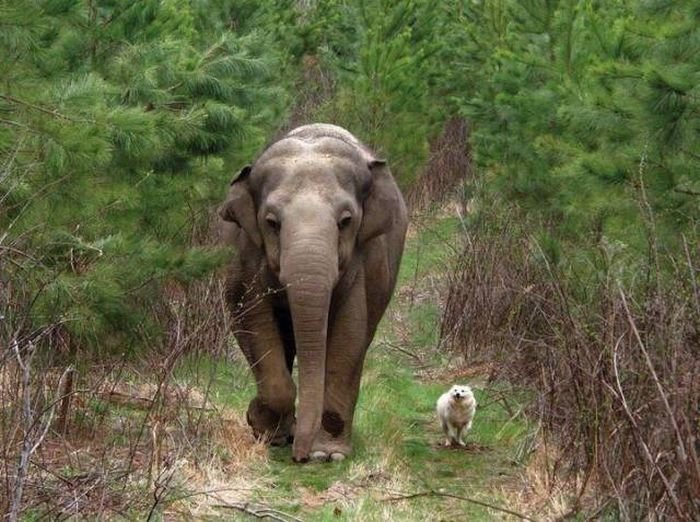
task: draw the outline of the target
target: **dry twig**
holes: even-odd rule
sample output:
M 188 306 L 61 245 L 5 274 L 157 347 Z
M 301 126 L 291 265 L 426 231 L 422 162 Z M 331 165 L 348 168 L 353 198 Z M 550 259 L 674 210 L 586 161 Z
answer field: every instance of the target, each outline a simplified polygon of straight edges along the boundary
M 287 513 L 262 505 L 245 502 L 224 502 L 219 499 L 220 503 L 212 506 L 216 508 L 227 509 L 232 509 L 251 515 L 256 518 L 261 519 L 270 519 L 279 522 L 302 522 L 302 520 Z
M 380 499 L 385 502 L 394 502 L 424 497 L 450 498 L 460 500 L 508 514 L 524 520 L 534 522 L 535 519 L 509 509 L 498 506 L 479 500 L 459 495 L 430 490 L 408 494 L 403 494 Z

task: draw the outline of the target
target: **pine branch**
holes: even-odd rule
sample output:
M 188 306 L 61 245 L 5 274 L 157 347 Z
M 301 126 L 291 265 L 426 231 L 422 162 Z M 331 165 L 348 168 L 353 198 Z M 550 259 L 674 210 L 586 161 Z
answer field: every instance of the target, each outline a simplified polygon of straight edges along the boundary
M 695 191 L 688 189 L 682 189 L 676 187 L 672 189 L 674 192 L 692 196 L 700 196 L 700 191 Z
M 86 123 L 95 124 L 95 120 L 76 119 L 65 115 L 55 110 L 45 108 L 6 94 L 0 94 L 0 98 L 15 104 L 24 106 L 58 118 L 77 123 Z
M 1 119 L 0 120 L 0 124 L 8 125 L 17 127 L 29 130 L 29 131 L 36 132 L 34 129 L 32 129 L 28 126 L 21 123 L 9 120 Z

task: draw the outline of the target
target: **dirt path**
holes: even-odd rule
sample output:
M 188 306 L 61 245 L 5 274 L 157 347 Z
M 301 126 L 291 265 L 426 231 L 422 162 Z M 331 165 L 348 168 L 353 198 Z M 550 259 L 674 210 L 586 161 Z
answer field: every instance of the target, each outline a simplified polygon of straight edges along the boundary
M 265 459 L 255 452 L 255 464 L 243 472 L 250 487 L 230 495 L 214 495 L 220 501 L 207 502 L 206 517 L 230 519 L 233 511 L 242 519 L 267 513 L 272 520 L 485 520 L 517 518 L 503 511 L 513 478 L 518 473 L 517 456 L 526 428 L 516 406 L 505 401 L 499 389 L 485 385 L 484 368 L 466 368 L 438 351 L 440 273 L 454 249 L 453 235 L 460 224 L 448 218 L 427 229 L 413 231 L 407 249 L 396 297 L 368 356 L 356 418 L 353 456 L 342 463 L 295 465 L 290 461 L 290 448 L 270 448 Z M 467 448 L 445 448 L 434 411 L 435 401 L 440 394 L 456 381 L 474 386 L 479 406 Z M 246 378 L 245 367 L 229 369 L 238 379 L 240 394 L 231 406 L 241 414 L 252 391 L 251 382 L 240 384 Z

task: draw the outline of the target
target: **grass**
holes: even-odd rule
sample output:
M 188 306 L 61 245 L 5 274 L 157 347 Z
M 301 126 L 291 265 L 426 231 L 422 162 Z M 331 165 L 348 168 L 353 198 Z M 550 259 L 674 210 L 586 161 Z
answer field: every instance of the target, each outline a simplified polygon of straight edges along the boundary
M 409 286 L 418 286 L 419 280 L 429 274 L 435 274 L 441 271 L 454 253 L 455 235 L 462 225 L 458 217 L 450 217 L 434 221 L 417 224 L 409 230 L 408 238 L 401 265 L 398 281 L 399 288 Z
M 503 390 L 486 383 L 478 368 L 467 368 L 437 347 L 443 287 L 442 274 L 456 251 L 454 237 L 461 223 L 449 217 L 411 230 L 395 296 L 367 357 L 354 428 L 354 454 L 341 463 L 292 464 L 290 447 L 268 448 L 254 440 L 244 420 L 248 403 L 255 393 L 255 384 L 243 355 L 233 346 L 228 356 L 218 360 L 198 352 L 181 357 L 167 380 L 160 361 L 151 361 L 147 371 L 130 368 L 105 369 L 105 376 L 94 374 L 88 384 L 95 392 L 77 396 L 75 422 L 67 437 L 53 436 L 42 445 L 43 462 L 55 468 L 33 497 L 32 505 L 55 509 L 67 516 L 76 513 L 98 517 L 109 513 L 127 518 L 176 519 L 190 520 L 253 519 L 245 510 L 270 509 L 279 519 L 328 520 L 490 520 L 504 514 L 465 499 L 501 506 L 507 503 L 502 492 L 518 469 L 515 461 L 527 427 L 510 403 L 502 402 Z M 434 410 L 437 397 L 456 382 L 473 385 L 479 406 L 467 448 L 445 448 Z M 30 520 L 35 508 L 27 509 L 26 516 Z M 78 460 L 71 448 L 80 448 Z
M 357 412 L 353 457 L 338 464 L 313 464 L 302 467 L 291 464 L 289 448 L 275 448 L 270 451 L 269 466 L 265 473 L 271 484 L 257 491 L 254 500 L 300 515 L 306 520 L 380 520 L 390 513 L 394 519 L 415 520 L 447 519 L 458 513 L 471 519 L 490 519 L 491 515 L 485 508 L 453 499 L 420 497 L 403 501 L 389 501 L 392 497 L 419 492 L 434 491 L 459 496 L 473 497 L 489 501 L 500 478 L 513 473 L 513 449 L 525 426 L 518 422 L 508 423 L 508 414 L 494 403 L 479 412 L 466 450 L 441 447 L 442 436 L 435 418 L 434 408 L 435 400 L 445 389 L 446 383 L 417 381 L 410 367 L 400 363 L 394 355 L 379 352 L 379 347 L 369 359 Z M 488 391 L 476 390 L 477 400 L 487 405 L 490 401 Z M 314 505 L 318 498 L 331 504 L 324 508 Z
M 269 448 L 267 462 L 254 470 L 250 480 L 257 485 L 245 499 L 253 505 L 263 505 L 304 520 L 491 520 L 498 512 L 456 497 L 472 498 L 495 505 L 503 505 L 501 487 L 515 472 L 515 453 L 528 426 L 497 400 L 501 392 L 483 385 L 483 378 L 477 374 L 466 380 L 473 385 L 480 406 L 466 449 L 442 447 L 443 438 L 435 414 L 435 401 L 459 375 L 469 374 L 468 369 L 448 365 L 446 356 L 436 350 L 439 320 L 437 275 L 453 253 L 452 238 L 460 223 L 455 219 L 444 219 L 413 232 L 406 249 L 396 298 L 368 355 L 354 425 L 354 454 L 341 463 L 314 463 L 301 466 L 291 463 L 290 448 Z M 186 361 L 176 374 L 180 378 L 206 377 L 211 386 L 211 395 L 215 403 L 224 404 L 243 416 L 249 399 L 254 395 L 254 384 L 242 356 L 226 363 L 217 363 L 204 357 Z M 208 513 L 213 519 L 230 517 L 231 511 Z

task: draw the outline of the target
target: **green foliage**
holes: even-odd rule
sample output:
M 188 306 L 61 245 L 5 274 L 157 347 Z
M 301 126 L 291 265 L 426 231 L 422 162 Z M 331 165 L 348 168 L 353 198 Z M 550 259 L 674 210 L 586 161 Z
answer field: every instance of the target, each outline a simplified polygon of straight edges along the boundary
M 231 173 L 249 161 L 282 123 L 296 95 L 318 91 L 319 78 L 306 75 L 312 63 L 331 87 L 300 119 L 330 122 L 346 126 L 388 158 L 403 188 L 410 186 L 427 159 L 430 143 L 447 117 L 459 112 L 471 120 L 473 156 L 478 161 L 483 200 L 501 198 L 518 206 L 563 260 L 568 250 L 555 243 L 592 247 L 619 242 L 634 254 L 645 251 L 650 226 L 660 234 L 660 248 L 676 248 L 679 233 L 697 221 L 700 197 L 699 15 L 694 1 L 488 0 L 437 4 L 426 0 L 297 2 L 146 0 L 141 2 L 66 0 L 10 0 L 1 5 L 0 53 L 0 227 L 0 256 L 12 250 L 30 254 L 2 267 L 43 295 L 35 303 L 43 319 L 63 317 L 82 338 L 133 337 L 158 299 L 162 285 L 172 281 L 185 284 L 214 267 L 221 257 L 191 245 L 200 243 L 208 211 L 220 198 Z
M 447 106 L 439 97 L 441 87 L 438 81 L 444 72 L 443 65 L 435 58 L 445 51 L 446 41 L 440 37 L 450 14 L 446 8 L 436 8 L 434 2 L 419 0 L 397 2 L 379 0 L 371 2 L 348 3 L 342 2 L 321 2 L 309 14 L 309 52 L 318 53 L 328 68 L 334 73 L 337 84 L 335 96 L 321 109 L 318 117 L 347 127 L 391 160 L 392 169 L 402 187 L 407 188 L 416 177 L 427 157 L 429 141 L 438 131 L 447 111 Z
M 225 24 L 221 3 L 180 0 L 132 2 L 63 0 L 5 1 L 0 9 L 3 22 L 0 70 L 0 153 L 2 169 L 0 188 L 0 255 L 20 251 L 28 255 L 2 267 L 5 276 L 20 278 L 35 296 L 31 315 L 39 325 L 61 320 L 77 344 L 125 349 L 135 344 L 142 329 L 159 329 L 152 311 L 162 297 L 163 284 L 186 284 L 210 272 L 224 257 L 218 252 L 194 246 L 207 228 L 210 208 L 221 199 L 232 173 L 250 158 L 284 116 L 288 98 L 284 76 L 285 51 L 272 38 L 251 28 L 240 32 Z M 272 11 L 257 10 L 258 19 Z
M 596 244 L 604 237 L 632 245 L 638 252 L 647 240 L 639 207 L 649 204 L 664 241 L 674 242 L 678 225 L 698 219 L 698 173 L 700 169 L 700 115 L 698 103 L 700 40 L 697 9 L 692 1 L 676 2 L 671 10 L 668 2 L 524 1 L 495 0 L 465 4 L 460 22 L 462 29 L 454 38 L 459 42 L 463 76 L 470 76 L 469 88 L 459 99 L 463 113 L 472 120 L 475 157 L 487 173 L 486 190 L 514 201 L 558 237 L 577 244 Z

